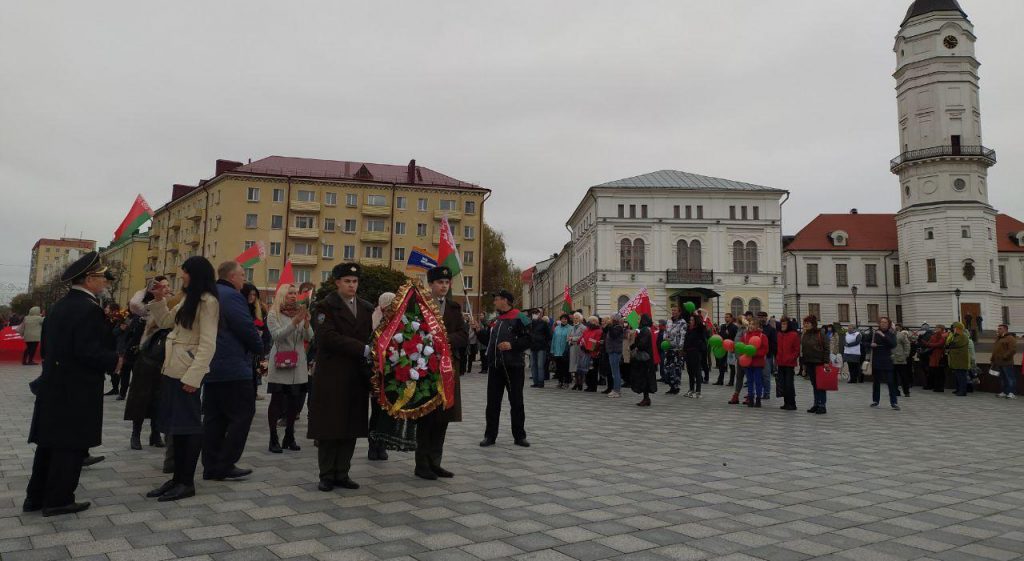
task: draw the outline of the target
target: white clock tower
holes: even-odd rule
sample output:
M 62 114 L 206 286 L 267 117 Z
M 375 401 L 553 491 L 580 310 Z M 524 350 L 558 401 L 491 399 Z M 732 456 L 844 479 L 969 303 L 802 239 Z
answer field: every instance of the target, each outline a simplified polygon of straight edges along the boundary
M 897 219 L 903 316 L 906 325 L 949 323 L 968 314 L 994 319 L 999 317 L 1000 295 L 997 274 L 996 212 L 988 203 L 987 169 L 996 163 L 996 153 L 983 145 L 974 28 L 957 0 L 915 0 L 910 7 L 895 42 L 900 154 L 891 161 L 891 171 L 899 177 L 902 204 Z

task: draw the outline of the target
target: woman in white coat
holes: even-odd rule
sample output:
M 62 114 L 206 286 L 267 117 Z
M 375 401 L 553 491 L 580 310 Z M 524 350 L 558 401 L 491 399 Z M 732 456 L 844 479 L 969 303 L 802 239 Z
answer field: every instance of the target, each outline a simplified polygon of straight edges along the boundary
M 300 447 L 295 440 L 294 425 L 304 404 L 308 390 L 309 374 L 306 347 L 313 337 L 309 310 L 305 305 L 298 303 L 298 289 L 295 285 L 285 284 L 277 289 L 272 307 L 267 316 L 267 324 L 273 343 L 269 356 L 267 392 L 272 396 L 268 409 L 268 421 L 270 433 L 269 451 L 273 453 L 282 453 L 284 449 L 299 451 Z M 286 419 L 284 441 L 279 441 L 277 430 L 278 420 Z

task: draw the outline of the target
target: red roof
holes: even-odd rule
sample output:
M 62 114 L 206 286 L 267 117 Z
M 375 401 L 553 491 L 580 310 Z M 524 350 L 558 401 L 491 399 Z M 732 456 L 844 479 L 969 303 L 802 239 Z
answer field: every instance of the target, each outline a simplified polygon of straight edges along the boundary
M 40 238 L 34 245 L 32 249 L 37 249 L 40 245 L 44 245 L 54 247 L 63 247 L 85 249 L 92 251 L 96 249 L 96 241 L 91 240 L 67 238 L 61 239 L 56 239 Z
M 537 270 L 537 266 L 532 266 L 521 273 L 521 279 L 524 284 L 528 285 L 532 284 L 532 279 L 535 274 Z
M 233 169 L 233 172 L 318 178 L 353 179 L 386 183 L 413 184 L 421 184 L 429 186 L 446 186 L 464 188 L 482 189 L 479 186 L 450 177 L 425 167 L 415 165 L 414 161 L 407 165 L 396 165 L 275 156 L 270 156 Z M 414 180 L 410 180 L 410 168 L 416 171 Z
M 898 239 L 895 218 L 895 214 L 820 214 L 796 234 L 791 242 L 785 247 L 785 251 L 891 251 L 898 250 Z M 998 214 L 996 218 L 997 252 L 1024 252 L 1024 248 L 1017 245 L 1009 236 L 1014 233 L 1024 231 L 1024 222 L 1004 214 Z M 846 246 L 834 246 L 829 234 L 838 230 L 844 230 L 849 236 Z

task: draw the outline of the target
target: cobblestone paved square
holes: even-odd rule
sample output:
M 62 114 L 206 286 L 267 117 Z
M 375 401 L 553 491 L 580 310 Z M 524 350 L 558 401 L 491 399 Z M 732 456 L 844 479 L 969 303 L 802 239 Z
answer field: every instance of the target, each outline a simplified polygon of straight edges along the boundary
M 142 496 L 166 478 L 160 472 L 162 449 L 129 450 L 130 424 L 122 420 L 123 404 L 107 397 L 103 447 L 91 451 L 108 459 L 84 471 L 78 497 L 94 505 L 79 515 L 47 518 L 20 512 L 34 449 L 25 443 L 33 402 L 26 386 L 38 369 L 1 364 L 0 424 L 0 557 L 4 561 L 76 559 L 121 561 L 311 559 L 326 561 L 509 559 L 538 561 L 787 560 L 823 559 L 865 561 L 915 560 L 996 561 L 1024 558 L 1024 462 L 1020 424 L 1024 404 L 979 393 L 962 399 L 919 391 L 901 402 L 903 411 L 869 408 L 870 385 L 844 385 L 830 396 L 828 416 L 807 415 L 809 384 L 798 383 L 799 412 L 780 412 L 776 398 L 760 410 L 728 405 L 724 388 L 710 386 L 700 401 L 656 393 L 653 408 L 635 408 L 632 393 L 614 401 L 599 395 L 546 388 L 525 390 L 530 449 L 513 447 L 505 410 L 498 446 L 481 449 L 485 377 L 474 373 L 463 378 L 465 422 L 450 426 L 444 464 L 457 474 L 453 480 L 430 482 L 413 477 L 412 455 L 393 453 L 390 462 L 367 462 L 364 440 L 358 449 L 351 476 L 363 486 L 357 491 L 317 492 L 315 448 L 303 439 L 301 453 L 270 454 L 267 450 L 266 401 L 261 401 L 241 466 L 255 468 L 254 477 L 242 482 L 197 482 L 198 496 L 178 503 L 157 503 Z

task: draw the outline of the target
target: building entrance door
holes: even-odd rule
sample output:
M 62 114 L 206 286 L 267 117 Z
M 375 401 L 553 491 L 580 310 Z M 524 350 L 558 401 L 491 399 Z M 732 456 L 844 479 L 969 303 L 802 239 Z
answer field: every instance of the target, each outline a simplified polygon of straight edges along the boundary
M 979 303 L 969 303 L 965 302 L 961 304 L 960 319 L 965 325 L 968 331 L 974 330 L 976 318 L 981 314 L 981 308 Z

